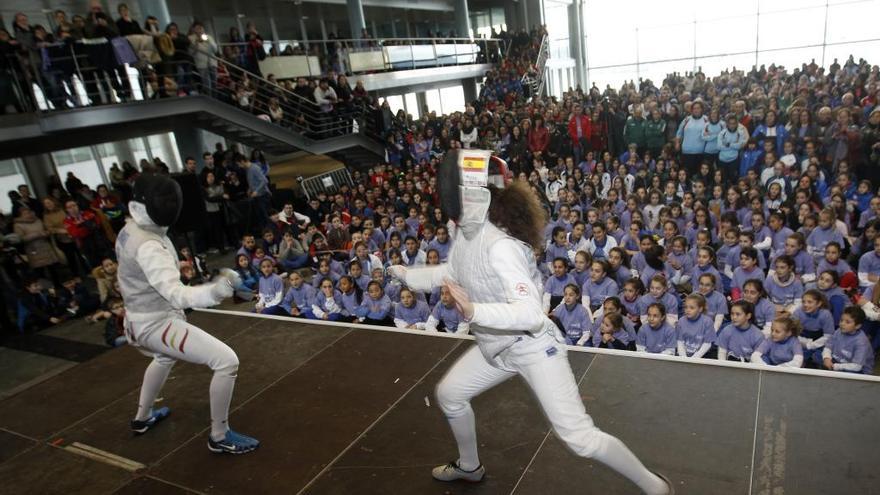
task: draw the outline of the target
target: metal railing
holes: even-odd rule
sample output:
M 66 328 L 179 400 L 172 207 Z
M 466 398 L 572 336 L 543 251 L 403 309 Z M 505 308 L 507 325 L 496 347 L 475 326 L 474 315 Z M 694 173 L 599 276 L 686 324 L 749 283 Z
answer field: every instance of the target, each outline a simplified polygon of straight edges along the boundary
M 318 193 L 323 192 L 329 194 L 333 194 L 339 191 L 341 185 L 347 185 L 353 188 L 354 182 L 347 167 L 342 167 L 325 173 L 310 177 L 300 181 L 300 185 L 308 200 L 317 196 Z
M 531 98 L 539 97 L 543 94 L 545 82 L 546 68 L 547 61 L 550 55 L 549 46 L 549 39 L 545 34 L 541 40 L 537 57 L 534 65 L 535 75 L 533 76 L 527 71 L 522 77 L 521 82 L 524 87 L 529 87 Z
M 93 58 L 113 57 L 111 44 L 96 41 L 91 43 L 71 43 L 44 46 L 37 58 L 26 52 L 11 56 L 8 71 L 23 111 L 49 112 L 89 106 L 195 95 L 207 96 L 234 106 L 314 140 L 354 133 L 368 133 L 375 121 L 367 101 L 353 99 L 323 108 L 312 100 L 217 57 L 208 57 L 214 69 L 197 69 L 188 54 L 178 53 L 157 64 L 139 63 L 135 66 L 109 64 L 103 67 L 93 63 Z M 314 94 L 314 88 L 308 88 L 309 97 Z
M 439 67 L 464 64 L 496 62 L 509 50 L 511 40 L 492 38 L 382 38 L 376 39 L 294 40 L 262 41 L 265 59 L 291 57 L 295 56 L 319 58 L 319 68 L 317 72 L 310 62 L 303 65 L 306 72 L 291 77 L 318 77 L 331 71 L 349 75 L 427 67 Z M 240 65 L 258 66 L 260 60 L 255 60 L 254 46 L 249 42 L 218 43 L 224 58 Z M 372 52 L 382 59 L 374 58 L 368 66 L 352 58 Z

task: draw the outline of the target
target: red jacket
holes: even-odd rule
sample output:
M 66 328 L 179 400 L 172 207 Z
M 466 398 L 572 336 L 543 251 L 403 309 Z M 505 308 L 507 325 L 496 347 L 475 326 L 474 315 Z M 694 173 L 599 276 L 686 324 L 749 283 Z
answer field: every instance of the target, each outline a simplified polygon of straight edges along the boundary
M 546 151 L 549 144 L 549 132 L 546 127 L 542 126 L 530 130 L 528 138 L 528 144 L 529 150 L 533 153 Z
M 68 216 L 63 221 L 69 235 L 78 241 L 87 238 L 95 232 L 98 226 L 95 214 L 91 210 L 86 210 L 81 212 L 80 218 L 78 219 Z
M 582 137 L 588 140 L 591 138 L 591 130 L 592 124 L 589 116 L 585 114 L 581 114 L 580 118 L 582 133 Z M 573 144 L 578 144 L 577 129 L 576 117 L 573 115 L 569 121 L 568 130 Z

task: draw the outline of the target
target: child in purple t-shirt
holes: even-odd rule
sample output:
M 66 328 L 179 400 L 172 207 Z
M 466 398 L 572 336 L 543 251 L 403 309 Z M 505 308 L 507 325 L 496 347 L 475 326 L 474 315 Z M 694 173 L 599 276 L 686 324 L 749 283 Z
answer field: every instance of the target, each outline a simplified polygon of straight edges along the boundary
M 801 328 L 799 322 L 792 317 L 784 316 L 776 319 L 772 322 L 770 338 L 765 338 L 752 355 L 751 363 L 762 363 L 774 366 L 800 368 L 803 364 L 803 349 L 798 338 Z

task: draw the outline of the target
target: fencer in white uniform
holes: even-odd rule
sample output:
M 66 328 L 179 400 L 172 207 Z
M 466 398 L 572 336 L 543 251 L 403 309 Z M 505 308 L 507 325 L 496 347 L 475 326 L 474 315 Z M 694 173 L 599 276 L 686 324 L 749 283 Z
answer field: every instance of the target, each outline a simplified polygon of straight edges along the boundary
M 414 290 L 426 292 L 440 285 L 449 286 L 461 310 L 470 320 L 470 329 L 477 343 L 454 363 L 436 388 L 436 398 L 450 425 L 459 449 L 459 459 L 434 469 L 432 475 L 440 481 L 480 481 L 486 472 L 478 457 L 474 415 L 470 399 L 519 373 L 533 391 L 558 437 L 576 454 L 600 461 L 629 479 L 647 494 L 663 495 L 672 493 L 672 485 L 665 479 L 648 470 L 620 440 L 598 429 L 586 412 L 567 357 L 564 337 L 542 310 L 541 283 L 530 245 L 510 235 L 512 222 L 532 222 L 531 229 L 542 229 L 543 216 L 528 213 L 541 210 L 527 184 L 515 184 L 506 189 L 486 188 L 489 182 L 503 186 L 505 173 L 490 175 L 490 153 L 477 150 L 456 150 L 449 153 L 437 174 L 442 209 L 456 224 L 455 240 L 446 264 L 422 268 L 389 267 L 389 272 Z M 508 225 L 502 225 L 500 217 L 508 218 Z M 498 217 L 499 226 L 488 221 Z M 539 234 L 531 239 L 539 243 Z
M 233 295 L 236 274 L 225 271 L 211 283 L 191 287 L 181 284 L 178 259 L 175 248 L 165 232 L 179 216 L 183 201 L 180 185 L 168 177 L 156 175 L 141 175 L 133 186 L 133 200 L 129 203 L 130 219 L 117 237 L 116 250 L 119 265 L 118 279 L 126 310 L 124 328 L 128 342 L 153 360 L 145 371 L 136 417 L 130 424 L 136 436 L 144 433 L 170 414 L 168 406 L 156 409 L 152 407 L 174 364 L 177 360 L 206 365 L 214 371 L 210 386 L 211 431 L 207 445 L 212 452 L 240 454 L 252 451 L 260 445 L 257 440 L 229 430 L 228 413 L 239 363 L 237 356 L 231 348 L 206 332 L 188 323 L 184 313 L 184 309 L 212 306 Z

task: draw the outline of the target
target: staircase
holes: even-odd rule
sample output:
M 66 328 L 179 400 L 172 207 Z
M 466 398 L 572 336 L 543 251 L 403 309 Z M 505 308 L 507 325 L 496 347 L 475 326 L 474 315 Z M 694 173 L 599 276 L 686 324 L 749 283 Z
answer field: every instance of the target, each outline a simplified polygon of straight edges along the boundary
M 539 52 L 534 65 L 535 69 L 535 76 L 528 73 L 524 74 L 521 81 L 524 87 L 529 87 L 531 98 L 542 97 L 544 91 L 547 60 L 549 57 L 549 38 L 544 34 L 540 43 Z
M 324 113 L 317 104 L 241 68 L 217 59 L 218 64 L 223 64 L 223 75 L 213 87 L 204 86 L 196 72 L 172 71 L 180 83 L 174 91 L 163 91 L 164 87 L 157 84 L 157 74 L 144 70 L 128 81 L 129 100 L 122 103 L 115 92 L 108 98 L 105 91 L 100 94 L 91 94 L 76 100 L 109 103 L 71 108 L 66 105 L 33 107 L 33 113 L 0 116 L 0 159 L 97 144 L 189 127 L 201 128 L 274 156 L 289 154 L 300 150 L 315 154 L 339 153 L 343 156 L 351 156 L 357 163 L 380 160 L 384 153 L 384 147 L 370 132 L 370 109 L 354 104 L 344 116 Z M 269 99 L 276 100 L 283 115 L 274 122 L 269 118 Z M 236 92 L 239 87 L 250 87 L 249 105 L 241 105 Z M 33 101 L 39 101 L 45 93 L 37 80 L 31 85 Z M 81 72 L 75 76 L 83 80 Z

